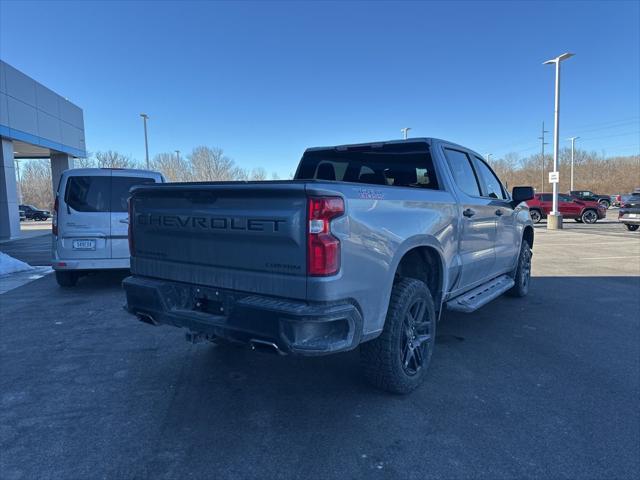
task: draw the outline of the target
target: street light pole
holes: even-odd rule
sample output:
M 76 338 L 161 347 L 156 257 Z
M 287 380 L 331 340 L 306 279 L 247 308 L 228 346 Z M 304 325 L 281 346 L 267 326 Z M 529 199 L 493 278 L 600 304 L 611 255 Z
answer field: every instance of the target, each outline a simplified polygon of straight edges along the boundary
M 575 137 L 570 137 L 569 140 L 571 140 L 571 169 L 570 186 L 570 190 L 573 191 L 574 189 L 574 154 L 575 140 L 581 138 L 577 136 Z
M 408 131 L 412 129 L 409 127 L 404 127 L 406 128 L 402 128 L 401 131 L 403 134 L 403 138 L 405 141 L 408 137 Z
M 145 148 L 146 166 L 148 170 L 150 166 L 149 163 L 149 155 L 148 144 L 147 125 L 147 121 L 149 117 L 146 113 L 141 113 L 140 115 L 143 119 L 144 130 Z
M 178 163 L 180 160 L 180 150 L 175 150 L 175 151 L 177 158 Z
M 555 64 L 556 69 L 555 76 L 555 84 L 554 141 L 553 171 L 558 172 L 559 135 L 559 120 L 560 98 L 560 63 L 565 60 L 575 55 L 571 53 L 565 53 L 555 58 L 547 61 L 542 64 Z M 552 210 L 548 216 L 547 229 L 562 229 L 562 217 L 558 210 L 558 183 L 553 181 L 553 197 Z

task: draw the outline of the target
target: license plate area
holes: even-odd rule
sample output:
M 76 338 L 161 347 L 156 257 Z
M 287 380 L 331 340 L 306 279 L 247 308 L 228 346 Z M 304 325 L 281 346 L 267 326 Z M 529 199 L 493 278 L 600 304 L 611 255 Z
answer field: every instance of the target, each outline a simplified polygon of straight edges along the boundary
M 76 239 L 72 241 L 72 248 L 75 250 L 96 250 L 96 240 L 92 239 Z

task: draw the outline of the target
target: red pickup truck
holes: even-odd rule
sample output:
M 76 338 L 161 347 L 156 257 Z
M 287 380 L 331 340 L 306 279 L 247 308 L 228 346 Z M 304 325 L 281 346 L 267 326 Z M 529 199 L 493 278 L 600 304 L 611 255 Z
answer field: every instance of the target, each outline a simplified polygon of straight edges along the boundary
M 570 195 L 562 194 L 558 194 L 558 209 L 560 214 L 565 218 L 572 218 L 581 223 L 593 224 L 598 220 L 606 217 L 606 208 L 602 205 L 595 201 L 580 200 Z M 540 193 L 534 195 L 534 198 L 526 202 L 529 208 L 531 218 L 534 223 L 538 223 L 550 213 L 552 209 L 552 193 Z

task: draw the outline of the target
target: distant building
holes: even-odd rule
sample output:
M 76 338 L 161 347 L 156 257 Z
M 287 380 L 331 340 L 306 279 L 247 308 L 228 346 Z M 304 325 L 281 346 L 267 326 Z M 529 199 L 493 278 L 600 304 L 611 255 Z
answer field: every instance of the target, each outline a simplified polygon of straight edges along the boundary
M 46 158 L 50 159 L 54 192 L 61 172 L 73 167 L 73 159 L 86 157 L 83 111 L 77 106 L 0 59 L 0 137 L 1 141 L 0 160 L 0 239 L 13 238 L 19 236 L 20 231 L 16 179 L 16 159 Z

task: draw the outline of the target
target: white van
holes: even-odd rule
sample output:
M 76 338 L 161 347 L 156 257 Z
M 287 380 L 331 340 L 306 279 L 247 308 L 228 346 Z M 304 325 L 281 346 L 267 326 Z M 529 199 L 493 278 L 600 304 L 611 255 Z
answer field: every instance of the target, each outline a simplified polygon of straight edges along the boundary
M 55 271 L 57 281 L 60 286 L 69 287 L 74 286 L 81 275 L 92 271 L 108 269 L 128 269 L 130 265 L 130 256 L 128 244 L 128 200 L 130 188 L 139 184 L 164 182 L 164 177 L 158 172 L 144 170 L 99 168 L 70 169 L 61 174 L 54 206 L 52 229 L 53 236 L 52 249 L 52 266 Z

